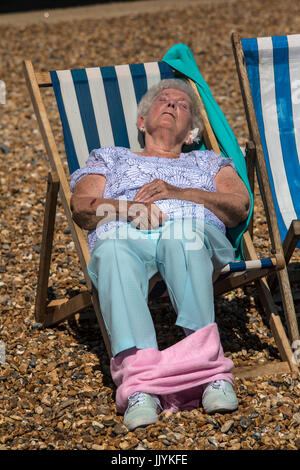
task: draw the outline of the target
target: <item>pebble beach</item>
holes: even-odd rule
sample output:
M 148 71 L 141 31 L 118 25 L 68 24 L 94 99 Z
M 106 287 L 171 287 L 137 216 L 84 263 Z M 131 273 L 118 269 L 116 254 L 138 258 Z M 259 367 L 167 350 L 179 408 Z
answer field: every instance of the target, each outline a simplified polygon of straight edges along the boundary
M 123 417 L 116 412 L 115 399 L 116 388 L 110 376 L 109 360 L 93 310 L 89 309 L 54 327 L 44 328 L 36 321 L 34 310 L 49 163 L 26 85 L 22 65 L 25 59 L 31 60 L 35 69 L 41 72 L 52 70 L 157 61 L 176 43 L 183 43 L 191 47 L 202 74 L 230 124 L 241 146 L 245 146 L 248 138 L 247 127 L 231 44 L 231 33 L 236 30 L 243 38 L 300 33 L 299 5 L 293 0 L 247 0 L 209 1 L 201 0 L 192 2 L 149 2 L 148 6 L 160 3 L 161 8 L 146 6 L 147 2 L 133 2 L 129 9 L 118 15 L 118 4 L 111 5 L 111 13 L 88 15 L 67 9 L 55 20 L 55 12 L 25 13 L 23 22 L 10 15 L 0 16 L 0 79 L 6 84 L 6 101 L 0 107 L 0 343 L 2 353 L 0 360 L 0 450 L 169 450 L 300 450 L 300 379 L 289 374 L 236 379 L 236 391 L 240 406 L 234 413 L 206 415 L 202 408 L 161 415 L 157 423 L 130 432 L 123 423 Z M 281 359 L 253 285 L 243 289 L 238 289 L 216 298 L 215 309 L 225 354 L 233 360 L 235 366 L 262 365 L 268 361 L 277 361 Z M 48 292 L 49 300 L 73 296 L 87 287 L 60 199 L 57 207 L 55 235 Z M 160 348 L 165 348 L 184 337 L 182 331 L 175 326 L 175 314 L 168 297 L 150 301 L 149 305 L 155 323 Z M 256 182 L 255 193 L 254 242 L 261 255 L 269 255 L 270 245 L 265 214 Z M 43 91 L 59 152 L 64 156 L 64 144 L 51 88 Z M 297 249 L 291 261 L 300 263 L 300 253 Z M 274 292 L 280 314 L 285 322 L 278 295 Z M 292 287 L 295 298 L 299 299 L 299 284 Z M 300 301 L 295 300 L 296 311 L 300 312 Z

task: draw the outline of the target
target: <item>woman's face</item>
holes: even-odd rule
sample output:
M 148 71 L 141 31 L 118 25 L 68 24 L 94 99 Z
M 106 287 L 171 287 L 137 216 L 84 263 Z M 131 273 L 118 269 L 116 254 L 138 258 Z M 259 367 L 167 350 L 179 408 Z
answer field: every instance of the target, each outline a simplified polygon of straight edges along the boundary
M 177 140 L 183 143 L 186 139 L 190 132 L 192 123 L 191 108 L 191 101 L 188 95 L 183 91 L 175 89 L 167 89 L 161 91 L 156 97 L 149 111 L 144 119 L 145 131 L 151 134 L 158 127 L 172 130 Z

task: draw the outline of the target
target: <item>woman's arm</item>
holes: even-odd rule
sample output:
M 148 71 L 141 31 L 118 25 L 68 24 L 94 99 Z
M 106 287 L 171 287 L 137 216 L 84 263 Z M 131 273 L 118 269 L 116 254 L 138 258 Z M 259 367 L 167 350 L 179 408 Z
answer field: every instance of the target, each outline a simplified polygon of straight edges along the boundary
M 103 198 L 103 195 L 106 183 L 106 178 L 102 175 L 90 174 L 85 176 L 76 184 L 70 203 L 73 219 L 80 227 L 86 230 L 91 230 L 96 229 L 97 225 L 102 223 L 106 223 L 110 221 L 123 220 L 131 222 L 138 228 L 145 230 L 152 228 L 157 228 L 167 218 L 154 203 L 137 203 L 133 201 L 127 201 Z
M 228 227 L 234 227 L 247 218 L 250 208 L 250 199 L 248 191 L 243 182 L 234 169 L 230 166 L 226 166 L 219 170 L 214 180 L 216 185 L 216 192 L 211 192 L 193 188 L 179 188 L 157 179 L 145 185 L 139 190 L 134 199 L 135 201 L 152 203 L 158 200 L 165 199 L 177 199 L 190 201 L 203 205 L 212 212 Z

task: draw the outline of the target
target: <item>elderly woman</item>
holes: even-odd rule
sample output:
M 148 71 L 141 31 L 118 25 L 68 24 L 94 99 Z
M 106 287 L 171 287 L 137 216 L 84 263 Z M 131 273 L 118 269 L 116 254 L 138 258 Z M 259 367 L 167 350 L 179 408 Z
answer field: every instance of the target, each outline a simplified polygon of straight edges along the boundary
M 162 81 L 148 91 L 139 104 L 137 125 L 144 138 L 143 152 L 133 152 L 126 148 L 103 148 L 92 151 L 85 167 L 74 172 L 71 178 L 72 199 L 71 204 L 74 219 L 82 228 L 87 229 L 91 254 L 88 270 L 92 281 L 98 291 L 100 306 L 112 347 L 111 372 L 117 387 L 116 400 L 118 412 L 125 413 L 124 422 L 130 429 L 156 422 L 160 410 L 180 410 L 198 406 L 200 398 L 205 412 L 209 413 L 234 410 L 239 405 L 233 388 L 232 361 L 224 356 L 214 316 L 213 277 L 215 271 L 234 259 L 233 247 L 225 236 L 226 227 L 234 227 L 247 218 L 250 202 L 248 191 L 235 170 L 232 160 L 210 151 L 192 151 L 183 153 L 182 149 L 201 137 L 202 123 L 194 93 L 189 84 L 178 79 Z M 176 324 L 184 329 L 185 337 L 174 345 L 159 352 L 153 322 L 147 304 L 149 279 L 158 272 L 165 281 L 177 318 Z

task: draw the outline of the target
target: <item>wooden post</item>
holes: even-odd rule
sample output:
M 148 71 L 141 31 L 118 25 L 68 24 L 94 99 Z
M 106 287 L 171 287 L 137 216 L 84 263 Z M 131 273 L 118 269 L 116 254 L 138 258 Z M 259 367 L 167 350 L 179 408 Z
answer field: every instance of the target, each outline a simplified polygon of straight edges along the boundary
M 46 198 L 42 239 L 40 254 L 40 259 L 35 308 L 35 315 L 36 321 L 43 323 L 46 316 L 48 283 L 50 270 L 51 256 L 53 243 L 57 198 L 59 187 L 59 181 L 56 174 L 49 173 L 48 177 Z

